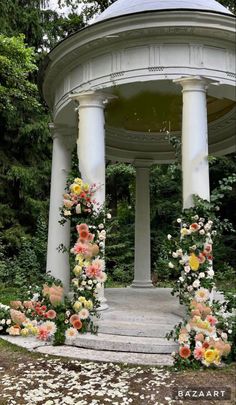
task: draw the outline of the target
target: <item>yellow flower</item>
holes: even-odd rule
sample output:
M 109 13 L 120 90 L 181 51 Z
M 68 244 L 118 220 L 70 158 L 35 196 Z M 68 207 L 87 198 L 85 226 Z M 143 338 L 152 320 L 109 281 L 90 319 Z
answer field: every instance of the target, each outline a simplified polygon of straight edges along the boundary
M 81 302 L 77 301 L 76 301 L 73 306 L 74 309 L 77 313 L 81 308 L 82 306 Z
M 86 300 L 88 301 L 84 302 L 84 307 L 90 310 L 94 309 L 93 308 L 93 304 L 91 300 Z
M 82 255 L 81 254 L 77 254 L 75 258 L 75 260 L 79 262 L 79 265 L 82 265 L 83 264 L 83 260 L 84 260 Z
M 194 253 L 191 253 L 189 261 L 189 264 L 191 268 L 193 271 L 197 271 L 198 270 L 200 265 L 199 261 L 197 257 Z
M 82 189 L 80 185 L 75 183 L 73 183 L 70 187 L 71 192 L 78 195 L 81 193 Z
M 25 337 L 29 336 L 29 330 L 27 328 L 23 328 L 25 329 L 22 329 L 20 333 L 22 337 L 23 336 Z
M 80 275 L 82 271 L 82 267 L 78 265 L 76 265 L 73 270 L 74 274 L 78 276 L 79 275 Z
M 38 333 L 38 328 L 36 327 L 32 327 L 30 330 L 31 334 L 33 335 L 37 335 Z
M 181 235 L 184 236 L 188 234 L 188 232 L 187 228 L 182 228 L 181 231 Z
M 83 186 L 84 191 L 88 191 L 89 189 L 89 184 L 87 183 L 86 182 Z
M 84 185 L 83 184 L 83 182 L 81 178 L 75 178 L 74 181 L 74 183 L 78 184 L 80 186 Z
M 86 302 L 86 298 L 82 296 L 80 297 L 79 298 L 79 302 L 81 303 L 85 303 Z
M 219 351 L 216 349 L 207 349 L 204 354 L 204 358 L 206 361 L 206 362 L 210 364 L 216 361 L 217 362 L 219 362 L 220 354 L 219 356 Z

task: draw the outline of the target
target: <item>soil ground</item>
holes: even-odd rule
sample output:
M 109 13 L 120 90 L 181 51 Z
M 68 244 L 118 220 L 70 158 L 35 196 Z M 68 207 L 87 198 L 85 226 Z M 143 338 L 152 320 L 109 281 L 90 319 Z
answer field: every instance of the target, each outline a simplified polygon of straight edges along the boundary
M 46 355 L 35 354 L 0 340 L 0 405 L 71 405 L 154 405 L 179 404 L 192 405 L 209 404 L 224 405 L 235 404 L 235 376 L 236 366 L 232 365 L 217 369 L 210 369 L 198 371 L 184 371 L 178 372 L 169 367 L 130 366 L 122 364 L 88 362 L 64 358 L 53 357 Z M 174 400 L 172 396 L 173 390 L 178 387 L 208 387 L 221 388 L 230 387 L 232 392 L 230 401 L 207 399 L 209 400 Z

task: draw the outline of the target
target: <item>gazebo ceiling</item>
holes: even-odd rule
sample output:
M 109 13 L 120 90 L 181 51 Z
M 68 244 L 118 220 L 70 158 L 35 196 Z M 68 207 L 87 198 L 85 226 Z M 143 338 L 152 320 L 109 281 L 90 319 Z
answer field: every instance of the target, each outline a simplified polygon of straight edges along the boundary
M 166 130 L 175 132 L 181 130 L 182 110 L 182 96 L 177 86 L 170 82 L 166 81 L 155 82 L 137 83 L 118 87 L 113 91 L 118 97 L 106 107 L 106 122 L 109 127 L 121 128 L 130 131 L 150 133 L 165 132 Z M 216 97 L 207 96 L 208 118 L 208 123 L 214 122 L 228 113 L 236 106 L 236 103 L 231 100 L 214 98 Z
M 207 11 L 211 12 L 228 14 L 232 14 L 228 9 L 220 4 L 214 0 L 127 0 L 118 0 L 105 10 L 95 21 L 96 22 L 104 21 L 105 20 L 122 16 L 150 11 L 175 10 L 188 10 Z

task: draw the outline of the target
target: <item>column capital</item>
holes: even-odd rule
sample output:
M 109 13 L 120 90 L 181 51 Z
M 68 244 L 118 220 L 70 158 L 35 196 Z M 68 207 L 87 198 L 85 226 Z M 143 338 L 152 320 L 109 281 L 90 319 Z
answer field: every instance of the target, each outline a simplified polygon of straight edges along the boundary
M 133 165 L 137 168 L 149 168 L 155 163 L 152 160 L 148 159 L 136 159 L 133 161 Z
M 183 90 L 181 91 L 185 92 L 190 91 L 195 91 L 206 92 L 207 89 L 209 84 L 215 82 L 215 81 L 209 79 L 201 76 L 189 76 L 187 77 L 183 77 L 173 80 L 173 82 L 181 85 Z
M 79 108 L 91 107 L 95 107 L 104 109 L 106 104 L 111 100 L 117 98 L 116 96 L 104 92 L 96 91 L 86 91 L 88 92 L 76 93 L 71 93 L 70 98 L 79 104 Z
M 52 139 L 60 139 L 64 144 L 67 149 L 72 151 L 74 149 L 76 142 L 76 135 L 77 131 L 76 127 L 71 127 L 64 125 L 58 125 L 53 123 L 49 123 L 49 127 L 51 134 Z

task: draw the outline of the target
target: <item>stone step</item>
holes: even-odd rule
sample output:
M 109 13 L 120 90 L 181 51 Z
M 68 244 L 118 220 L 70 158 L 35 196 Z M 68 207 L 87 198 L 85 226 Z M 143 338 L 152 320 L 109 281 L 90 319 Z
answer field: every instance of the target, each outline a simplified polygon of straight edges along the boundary
M 126 352 L 140 353 L 159 354 L 169 354 L 176 350 L 178 347 L 173 341 L 169 341 L 163 338 L 145 337 L 129 336 L 115 335 L 99 333 L 98 335 L 93 335 L 88 333 L 79 336 L 73 343 L 74 346 L 88 349 L 109 351 Z M 72 344 L 67 341 L 66 344 Z
M 94 323 L 99 326 L 99 333 L 106 334 L 118 335 L 129 336 L 135 336 L 140 337 L 138 336 L 148 337 L 165 338 L 166 333 L 170 332 L 173 328 L 174 324 L 172 323 L 159 323 L 137 322 L 120 321 L 112 320 L 114 321 L 108 320 L 100 320 Z
M 98 321 L 102 320 L 109 321 L 107 320 L 114 321 L 123 321 L 131 323 L 136 323 L 134 322 L 148 324 L 153 323 L 168 324 L 173 325 L 180 321 L 183 317 L 179 315 L 168 313 L 163 313 L 163 312 L 152 315 L 147 313 L 140 313 L 140 311 L 136 311 L 132 310 L 132 312 L 127 312 L 109 309 L 100 313 L 100 318 L 98 318 Z

